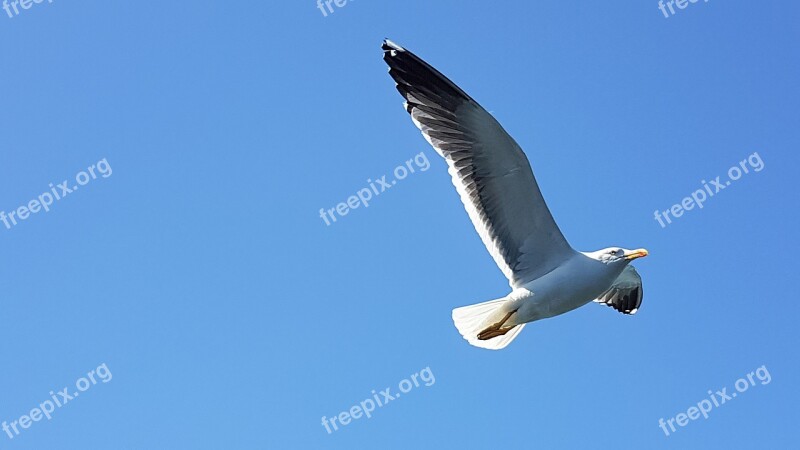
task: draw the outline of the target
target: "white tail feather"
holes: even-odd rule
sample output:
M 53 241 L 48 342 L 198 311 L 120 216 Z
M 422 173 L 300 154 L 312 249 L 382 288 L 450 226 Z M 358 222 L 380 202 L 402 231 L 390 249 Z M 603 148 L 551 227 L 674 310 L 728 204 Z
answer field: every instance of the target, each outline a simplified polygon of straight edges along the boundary
M 487 340 L 478 340 L 477 335 L 492 323 L 488 319 L 497 313 L 499 309 L 507 300 L 504 298 L 458 308 L 452 310 L 452 317 L 456 327 L 461 335 L 472 345 L 477 347 L 494 350 L 499 350 L 504 348 L 510 344 L 520 332 L 524 328 L 525 324 L 518 325 L 504 335 L 495 337 Z

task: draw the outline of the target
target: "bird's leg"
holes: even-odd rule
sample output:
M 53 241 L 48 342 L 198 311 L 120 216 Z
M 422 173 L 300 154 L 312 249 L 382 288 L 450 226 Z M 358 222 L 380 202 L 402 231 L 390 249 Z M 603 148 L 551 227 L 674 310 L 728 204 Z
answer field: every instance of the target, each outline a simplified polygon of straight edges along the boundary
M 506 316 L 500 321 L 488 327 L 479 333 L 477 336 L 479 340 L 487 340 L 499 336 L 504 335 L 512 329 L 514 328 L 514 326 L 503 328 L 502 327 L 505 323 L 516 311 L 516 310 L 506 313 Z

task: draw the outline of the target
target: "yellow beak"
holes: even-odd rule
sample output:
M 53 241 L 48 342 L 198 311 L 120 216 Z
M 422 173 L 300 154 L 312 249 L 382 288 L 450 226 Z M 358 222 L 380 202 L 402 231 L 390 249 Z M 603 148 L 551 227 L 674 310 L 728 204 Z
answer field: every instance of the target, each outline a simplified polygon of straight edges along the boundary
M 639 249 L 631 251 L 629 254 L 625 255 L 625 259 L 628 260 L 632 260 L 643 257 L 648 256 L 649 252 L 645 249 Z

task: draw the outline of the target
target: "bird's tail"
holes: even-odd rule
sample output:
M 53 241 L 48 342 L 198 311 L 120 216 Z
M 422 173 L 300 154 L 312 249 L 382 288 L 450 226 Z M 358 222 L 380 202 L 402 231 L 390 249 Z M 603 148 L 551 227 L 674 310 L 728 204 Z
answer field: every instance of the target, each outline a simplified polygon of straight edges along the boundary
M 514 327 L 505 334 L 484 340 L 478 339 L 478 334 L 485 330 L 488 326 L 501 319 L 506 312 L 501 308 L 508 300 L 504 298 L 499 299 L 457 308 L 452 311 L 452 317 L 455 325 L 459 332 L 471 345 L 482 348 L 494 350 L 499 350 L 504 348 L 510 344 L 517 336 L 526 324 L 521 324 Z

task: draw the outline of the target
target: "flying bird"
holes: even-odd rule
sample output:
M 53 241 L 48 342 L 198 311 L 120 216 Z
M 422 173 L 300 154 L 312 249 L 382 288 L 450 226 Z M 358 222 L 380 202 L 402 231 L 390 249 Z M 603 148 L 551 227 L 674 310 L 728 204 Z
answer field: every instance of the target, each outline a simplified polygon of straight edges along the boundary
M 512 291 L 503 298 L 453 309 L 452 318 L 460 334 L 473 346 L 496 350 L 504 348 L 516 338 L 527 323 L 560 315 L 594 301 L 611 307 L 624 314 L 635 314 L 641 306 L 643 294 L 641 277 L 629 262 L 649 254 L 645 249 L 630 250 L 620 247 L 611 247 L 592 252 L 578 252 L 571 247 L 558 227 L 543 198 L 525 153 L 494 117 L 455 84 L 417 55 L 386 39 L 382 46 L 385 61 L 400 93 L 405 99 L 404 107 L 425 138 L 446 161 L 454 185 L 480 238 L 509 282 Z

